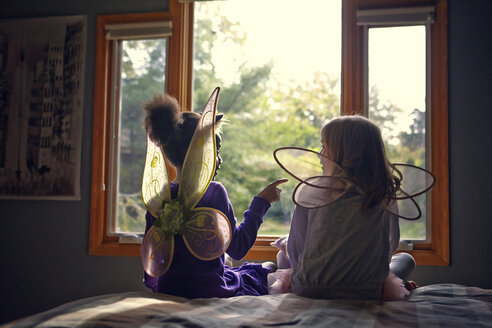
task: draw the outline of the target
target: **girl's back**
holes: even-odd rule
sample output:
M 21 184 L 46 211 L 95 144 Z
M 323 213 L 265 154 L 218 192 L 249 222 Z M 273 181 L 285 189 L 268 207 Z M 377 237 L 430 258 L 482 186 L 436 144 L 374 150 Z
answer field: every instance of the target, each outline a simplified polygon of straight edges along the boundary
M 299 295 L 316 298 L 339 298 L 380 299 L 382 286 L 388 274 L 390 258 L 396 248 L 399 237 L 398 218 L 378 207 L 362 210 L 363 197 L 354 192 L 345 195 L 330 205 L 316 209 L 306 209 L 298 206 L 294 213 L 288 247 L 290 258 L 296 263 L 292 263 L 293 271 L 291 277 L 293 291 Z

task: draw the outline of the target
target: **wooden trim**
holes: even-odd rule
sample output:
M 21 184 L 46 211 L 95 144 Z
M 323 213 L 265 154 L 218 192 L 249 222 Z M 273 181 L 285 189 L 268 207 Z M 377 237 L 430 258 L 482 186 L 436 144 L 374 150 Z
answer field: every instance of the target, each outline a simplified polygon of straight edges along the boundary
M 432 250 L 437 258 L 442 260 L 432 264 L 437 265 L 449 265 L 450 261 L 449 246 L 449 168 L 448 145 L 449 141 L 448 132 L 448 85 L 447 62 L 447 0 L 441 0 L 436 3 L 436 20 L 431 29 L 431 110 L 431 141 L 432 145 L 431 156 L 431 169 L 436 177 L 436 183 L 432 191 L 432 198 L 431 211 L 433 220 L 432 223 Z
M 363 113 L 364 92 L 363 87 L 364 83 L 363 78 L 363 32 L 362 27 L 357 26 L 356 21 L 357 1 L 342 1 L 342 56 L 341 113 L 344 115 L 351 115 L 355 113 Z
M 343 0 L 342 5 L 343 14 L 342 33 L 342 114 L 360 113 L 363 108 L 363 46 L 362 29 L 355 24 L 357 8 L 395 7 L 409 5 L 436 4 L 436 21 L 432 27 L 432 90 L 431 138 L 433 147 L 432 158 L 432 169 L 438 180 L 432 192 L 432 244 L 416 244 L 413 254 L 419 265 L 449 265 L 449 187 L 447 93 L 447 0 L 428 1 L 424 0 Z M 97 24 L 95 88 L 94 99 L 91 211 L 89 246 L 89 255 L 116 255 L 139 256 L 139 244 L 119 244 L 117 238 L 107 236 L 106 223 L 108 201 L 107 192 L 100 187 L 104 184 L 108 185 L 108 162 L 109 150 L 107 146 L 109 136 L 111 87 L 109 79 L 111 54 L 109 41 L 104 39 L 104 24 L 109 23 L 134 22 L 164 19 L 171 19 L 173 23 L 173 35 L 170 39 L 167 68 L 166 91 L 176 97 L 184 110 L 191 110 L 192 84 L 193 3 L 180 3 L 176 0 L 170 0 L 169 12 L 163 13 L 99 16 Z M 277 249 L 269 244 L 278 238 L 274 236 L 259 236 L 255 245 L 246 256 L 246 260 L 276 260 Z
M 183 110 L 188 111 L 192 111 L 192 80 L 193 48 L 193 3 L 179 3 L 176 1 L 170 1 L 170 12 L 172 17 L 173 29 L 173 34 L 170 40 L 170 51 L 174 52 L 169 54 L 168 58 L 167 85 L 167 92 L 175 97 Z
M 97 24 L 96 53 L 95 79 L 94 84 L 95 89 L 94 96 L 93 127 L 92 166 L 91 209 L 89 245 L 89 254 L 97 254 L 98 250 L 104 241 L 107 194 L 103 187 L 107 182 L 106 171 L 107 173 L 107 150 L 105 146 L 107 141 L 107 115 L 106 111 L 108 99 L 111 99 L 108 95 L 110 89 L 107 88 L 110 72 L 108 71 L 109 53 L 104 36 L 104 27 L 105 23 L 103 18 L 98 17 Z
M 418 265 L 433 265 L 444 266 L 450 264 L 449 241 L 449 170 L 448 147 L 448 95 L 447 54 L 447 0 L 344 0 L 342 8 L 342 104 L 342 113 L 348 115 L 356 113 L 363 114 L 363 92 L 362 88 L 364 84 L 363 41 L 363 28 L 356 25 L 356 9 L 368 9 L 413 6 L 436 5 L 436 20 L 431 26 L 431 160 L 431 169 L 436 177 L 436 183 L 431 192 L 431 213 L 432 217 L 431 230 L 431 243 L 414 245 L 414 250 L 409 252 L 414 256 Z
M 111 129 L 112 56 L 112 41 L 106 40 L 104 30 L 104 25 L 112 23 L 127 23 L 166 20 L 172 20 L 174 30 L 169 43 L 168 62 L 167 91 L 176 94 L 180 100 L 187 104 L 191 101 L 191 92 L 192 38 L 190 34 L 193 26 L 192 15 L 192 4 L 181 4 L 176 0 L 170 0 L 170 12 L 161 12 L 115 15 L 106 15 L 97 17 L 96 55 L 94 91 L 93 129 L 91 195 L 89 250 L 89 255 L 107 255 L 140 256 L 140 244 L 120 244 L 117 237 L 108 236 L 107 225 L 109 202 L 108 188 L 110 167 L 109 154 L 110 149 L 109 145 Z M 187 47 L 181 46 L 180 40 L 187 40 Z M 180 85 L 188 85 L 189 89 L 183 90 Z M 180 81 L 174 84 L 173 80 Z
M 270 244 L 275 241 L 280 237 L 276 236 L 258 236 L 255 244 L 244 258 L 246 260 L 263 260 L 276 261 L 276 257 L 278 252 L 277 248 L 270 245 Z

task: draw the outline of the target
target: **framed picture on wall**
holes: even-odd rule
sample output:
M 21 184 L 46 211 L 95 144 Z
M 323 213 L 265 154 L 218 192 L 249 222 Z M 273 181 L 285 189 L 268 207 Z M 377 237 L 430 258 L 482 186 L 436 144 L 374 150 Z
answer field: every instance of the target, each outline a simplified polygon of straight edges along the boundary
M 85 65 L 86 31 L 86 16 L 59 16 L 53 17 L 4 20 L 0 22 L 0 199 L 47 199 L 76 200 L 80 199 L 80 163 L 81 155 Z

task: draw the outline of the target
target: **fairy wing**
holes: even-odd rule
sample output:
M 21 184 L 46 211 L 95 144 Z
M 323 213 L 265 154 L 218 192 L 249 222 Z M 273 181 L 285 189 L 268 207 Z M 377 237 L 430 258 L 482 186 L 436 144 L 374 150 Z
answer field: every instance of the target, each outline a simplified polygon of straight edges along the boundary
M 169 178 L 167 170 L 165 158 L 160 147 L 147 136 L 147 151 L 143 177 L 142 182 L 142 197 L 145 205 L 151 214 L 155 217 L 159 217 L 162 211 L 162 205 L 164 201 L 170 201 L 170 191 Z
M 421 207 L 424 207 L 425 197 L 423 194 L 430 190 L 435 183 L 435 177 L 431 172 L 416 166 L 408 164 L 392 164 L 393 169 L 392 174 L 400 179 L 400 186 L 395 196 L 392 200 L 396 200 L 396 206 L 385 207 L 387 211 L 407 220 L 417 220 L 422 216 Z
M 400 187 L 399 191 L 396 196 L 396 199 L 402 199 L 414 197 L 425 193 L 431 189 L 435 183 L 435 176 L 431 172 L 419 167 L 413 165 L 407 164 L 402 164 L 396 163 L 392 164 L 393 170 L 393 175 L 400 177 Z
M 220 256 L 226 251 L 229 246 L 231 238 L 231 229 L 229 221 L 223 213 L 215 209 L 211 208 L 200 207 L 193 210 L 193 215 L 186 221 L 186 232 L 183 236 L 184 241 L 191 253 L 197 258 L 203 260 L 211 260 Z
M 275 150 L 274 157 L 280 167 L 300 182 L 295 189 L 292 198 L 295 204 L 307 208 L 316 208 L 328 205 L 340 197 L 346 190 L 350 190 L 353 184 L 338 165 L 323 155 L 312 150 L 295 147 L 283 147 Z M 424 169 L 408 164 L 392 164 L 392 174 L 400 179 L 400 186 L 394 198 L 389 200 L 389 204 L 385 209 L 389 212 L 408 220 L 415 220 L 421 217 L 421 208 L 425 199 L 424 193 L 430 190 L 436 181 L 432 173 Z
M 215 169 L 216 163 L 215 126 L 215 121 L 217 101 L 220 88 L 216 88 L 211 95 L 204 109 L 193 136 L 186 154 L 181 173 L 181 181 L 179 191 L 179 196 L 184 198 L 185 205 L 189 208 L 193 208 L 198 202 L 203 195 L 212 180 Z
M 341 178 L 329 176 L 314 176 L 306 179 L 299 183 L 294 190 L 292 197 L 293 201 L 295 204 L 305 208 L 317 208 L 325 206 L 335 201 L 344 194 L 346 189 Z
M 340 197 L 347 188 L 350 182 L 345 176 L 342 169 L 335 163 L 322 154 L 310 149 L 295 147 L 282 147 L 274 150 L 274 157 L 279 166 L 290 175 L 299 181 L 292 195 L 293 202 L 297 205 L 307 208 L 316 208 L 328 205 Z
M 323 175 L 323 165 L 320 158 L 325 157 L 316 151 L 297 147 L 282 147 L 276 149 L 273 154 L 274 158 L 279 166 L 290 175 L 301 182 L 310 177 Z
M 173 258 L 174 250 L 174 236 L 166 237 L 164 231 L 153 225 L 146 233 L 141 246 L 141 259 L 144 270 L 150 277 L 158 277 L 164 274 L 168 270 Z

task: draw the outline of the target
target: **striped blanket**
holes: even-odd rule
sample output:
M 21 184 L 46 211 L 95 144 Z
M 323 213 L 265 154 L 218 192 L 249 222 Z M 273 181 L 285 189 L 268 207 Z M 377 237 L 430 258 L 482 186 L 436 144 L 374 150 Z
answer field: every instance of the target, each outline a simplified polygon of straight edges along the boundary
M 191 300 L 165 295 L 161 295 L 138 292 L 111 294 L 83 299 L 68 303 L 44 312 L 9 323 L 3 327 L 146 327 L 311 327 L 492 327 L 492 290 L 451 284 L 437 284 L 422 287 L 413 291 L 409 299 L 405 301 L 387 302 L 383 304 L 372 301 L 344 300 L 317 300 L 300 297 L 293 294 L 284 294 L 260 296 L 243 296 L 226 299 L 197 299 Z

